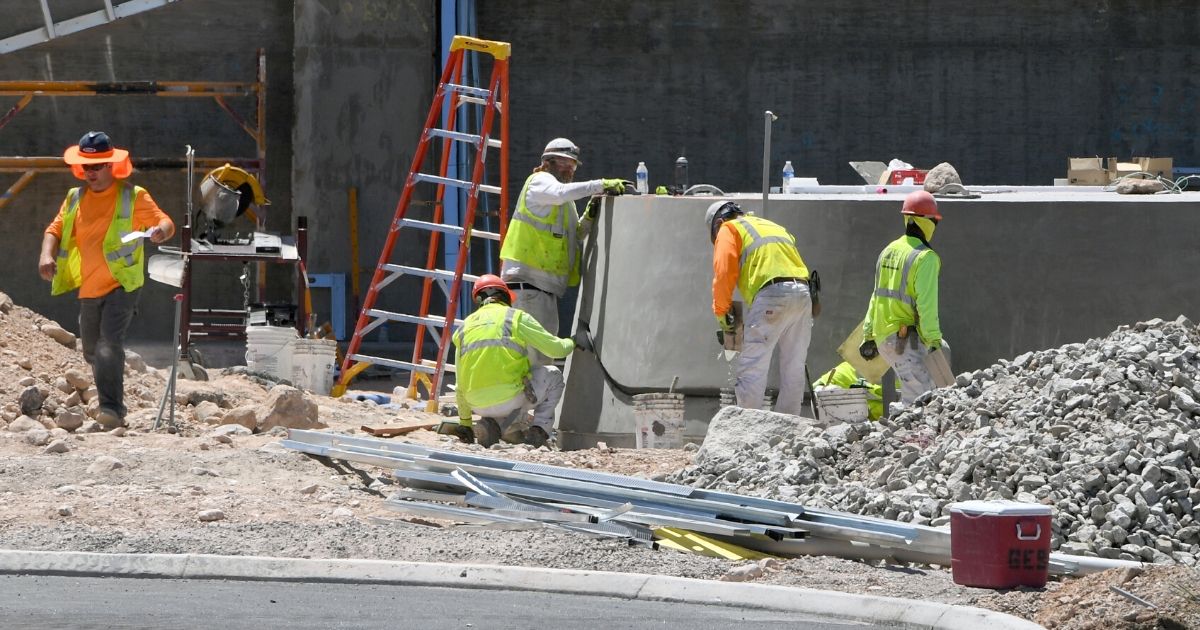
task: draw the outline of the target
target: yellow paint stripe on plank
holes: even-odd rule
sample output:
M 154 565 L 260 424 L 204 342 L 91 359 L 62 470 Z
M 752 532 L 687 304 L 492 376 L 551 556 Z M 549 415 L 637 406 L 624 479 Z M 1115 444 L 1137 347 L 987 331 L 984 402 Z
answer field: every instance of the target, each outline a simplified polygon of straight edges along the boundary
M 767 554 L 742 547 L 734 544 L 718 541 L 700 534 L 686 530 L 674 528 L 656 528 L 653 533 L 659 540 L 661 545 L 710 557 L 716 557 L 731 560 L 755 560 L 773 556 Z

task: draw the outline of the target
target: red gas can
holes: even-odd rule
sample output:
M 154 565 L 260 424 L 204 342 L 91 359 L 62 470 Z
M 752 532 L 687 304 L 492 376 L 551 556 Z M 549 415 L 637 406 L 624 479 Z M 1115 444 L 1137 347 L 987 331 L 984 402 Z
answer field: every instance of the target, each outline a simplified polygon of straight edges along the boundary
M 1051 510 L 1049 506 L 1002 500 L 956 502 L 950 506 L 952 572 L 954 583 L 966 586 L 1003 589 L 1019 586 L 1043 587 L 1047 581 L 1050 550 L 1051 524 Z

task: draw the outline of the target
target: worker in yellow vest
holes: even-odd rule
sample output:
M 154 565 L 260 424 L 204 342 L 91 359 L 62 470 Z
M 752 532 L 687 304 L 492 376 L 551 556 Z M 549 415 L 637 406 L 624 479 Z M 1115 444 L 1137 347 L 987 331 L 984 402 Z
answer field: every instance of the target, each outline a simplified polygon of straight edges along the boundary
M 814 382 L 814 387 L 829 386 L 845 389 L 860 388 L 866 390 L 867 395 L 868 417 L 872 421 L 880 419 L 883 413 L 882 385 L 872 383 L 863 378 L 849 362 L 843 362 L 824 374 Z
M 123 426 L 127 409 L 123 403 L 124 339 L 136 309 L 139 289 L 144 283 L 144 255 L 141 237 L 133 233 L 145 231 L 151 241 L 161 243 L 173 237 L 175 224 L 158 206 L 146 190 L 124 181 L 133 172 L 128 150 L 115 148 L 106 133 L 93 131 L 84 135 L 77 145 L 67 148 L 63 158 L 76 178 L 85 181 L 85 186 L 70 189 L 56 217 L 45 230 L 39 261 L 39 274 L 51 284 L 52 296 L 78 289 L 80 304 L 80 336 L 86 361 L 92 366 L 99 402 L 96 420 L 108 428 Z
M 756 410 L 762 407 L 771 359 L 777 345 L 780 349 L 780 388 L 774 411 L 800 415 L 807 384 L 805 366 L 813 321 L 813 303 L 809 285 L 809 271 L 796 248 L 795 239 L 785 228 L 765 219 L 745 214 L 737 203 L 717 200 L 708 208 L 705 219 L 714 245 L 713 259 L 712 306 L 719 328 L 732 333 L 734 325 L 731 314 L 732 298 L 735 285 L 747 304 L 742 348 L 735 361 L 735 390 L 738 406 Z
M 944 343 L 940 326 L 938 306 L 938 289 L 941 263 L 939 255 L 929 246 L 941 217 L 937 202 L 928 191 L 915 191 L 905 198 L 901 211 L 904 219 L 905 233 L 884 248 L 877 259 L 875 284 L 863 325 L 863 341 L 859 348 L 860 356 L 869 360 L 880 354 L 893 369 L 900 383 L 901 401 L 908 406 L 922 394 L 935 388 L 933 378 L 925 364 L 925 355 L 943 350 Z
M 531 364 L 527 352 L 533 348 L 552 358 L 565 358 L 574 348 L 591 349 L 584 332 L 578 334 L 580 342 L 556 337 L 545 329 L 531 315 L 511 306 L 518 298 L 502 279 L 489 273 L 476 280 L 472 294 L 478 309 L 465 319 L 453 338 L 456 349 L 456 401 L 459 413 L 458 437 L 465 442 L 477 442 L 486 447 L 500 441 L 522 441 L 536 447 L 547 444 L 554 422 L 554 411 L 564 391 L 563 375 L 557 367 Z M 531 425 L 526 419 L 530 407 L 534 411 Z M 473 422 L 473 413 L 482 416 L 478 423 Z
M 576 169 L 581 165 L 579 147 L 566 138 L 557 138 L 550 141 L 543 150 L 540 164 L 526 180 L 520 193 L 501 248 L 501 277 L 508 283 L 525 311 L 553 334 L 559 331 L 558 302 L 569 287 L 579 285 L 582 246 L 600 206 L 598 200 L 589 203 L 582 219 L 577 213 L 575 200 L 602 194 L 621 195 L 627 183 L 620 179 L 598 179 L 580 182 L 573 182 Z M 549 358 L 535 350 L 530 357 L 535 364 L 549 364 Z

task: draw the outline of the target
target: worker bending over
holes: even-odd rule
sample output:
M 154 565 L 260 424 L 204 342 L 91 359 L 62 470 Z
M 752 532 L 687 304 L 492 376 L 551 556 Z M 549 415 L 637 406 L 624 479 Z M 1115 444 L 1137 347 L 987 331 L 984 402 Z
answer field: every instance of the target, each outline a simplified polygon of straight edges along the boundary
M 486 447 L 496 443 L 503 437 L 506 441 L 523 442 L 536 447 L 547 443 L 553 426 L 555 409 L 564 391 L 563 375 L 556 366 L 532 365 L 528 355 L 534 349 L 551 358 L 564 358 L 578 345 L 571 339 L 559 338 L 549 332 L 529 314 L 511 306 L 517 298 L 503 280 L 491 273 L 477 279 L 472 294 L 478 309 L 465 319 L 453 338 L 456 349 L 456 401 L 459 412 L 458 437 L 467 443 L 476 442 Z M 532 426 L 527 427 L 527 412 L 533 407 Z M 483 417 L 478 423 L 473 423 L 472 412 Z
M 863 378 L 851 364 L 844 361 L 824 374 L 813 383 L 814 387 L 828 386 L 845 389 L 860 388 L 865 390 L 867 395 L 868 417 L 871 421 L 879 420 L 883 415 L 882 385 L 874 384 Z
M 106 133 L 93 131 L 84 135 L 77 145 L 67 148 L 63 158 L 76 178 L 85 182 L 84 186 L 70 189 L 55 218 L 45 230 L 39 260 L 39 275 L 51 283 L 52 296 L 78 289 L 80 336 L 85 360 L 91 365 L 99 399 L 99 407 L 95 419 L 108 429 L 123 426 L 127 409 L 123 402 L 124 342 L 127 330 L 137 309 L 139 291 L 145 280 L 143 241 L 135 232 L 143 232 L 154 243 L 166 242 L 175 233 L 174 223 L 158 206 L 146 190 L 125 181 L 133 172 L 128 150 L 114 148 Z
M 863 325 L 863 341 L 859 348 L 860 356 L 869 360 L 880 354 L 895 372 L 900 384 L 902 402 L 908 406 L 920 395 L 935 388 L 934 380 L 925 363 L 925 355 L 940 350 L 944 344 L 940 327 L 938 307 L 938 288 L 941 262 L 939 255 L 929 246 L 936 227 L 941 219 L 936 200 L 927 191 L 914 191 L 905 198 L 901 212 L 904 217 L 905 233 L 884 248 L 877 260 L 874 288 Z
M 588 204 L 582 220 L 577 213 L 575 200 L 604 193 L 619 195 L 625 191 L 625 182 L 620 179 L 598 179 L 573 183 L 575 171 L 581 164 L 579 147 L 566 138 L 555 138 L 544 147 L 540 164 L 526 180 L 520 193 L 500 253 L 502 261 L 501 275 L 513 291 L 525 311 L 550 332 L 556 334 L 559 329 L 558 300 L 563 297 L 568 287 L 579 285 L 583 242 L 601 205 L 598 199 Z M 548 356 L 536 351 L 530 357 L 535 364 L 549 364 Z
M 770 363 L 775 346 L 780 345 L 780 389 L 774 411 L 800 416 L 806 384 L 805 365 L 813 321 L 812 304 L 808 283 L 809 273 L 795 245 L 795 238 L 784 228 L 768 220 L 745 214 L 737 203 L 717 201 L 707 209 L 706 221 L 714 247 L 713 258 L 712 308 L 721 330 L 732 334 L 735 325 L 731 313 L 733 291 L 736 286 L 747 304 L 742 348 L 735 361 L 735 393 L 739 407 L 754 409 L 762 408 Z

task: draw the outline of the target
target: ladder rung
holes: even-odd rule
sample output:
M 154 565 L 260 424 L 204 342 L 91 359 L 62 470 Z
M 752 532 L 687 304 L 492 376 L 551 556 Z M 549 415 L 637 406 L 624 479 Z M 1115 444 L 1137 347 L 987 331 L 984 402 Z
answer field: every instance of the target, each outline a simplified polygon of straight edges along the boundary
M 382 267 L 388 271 L 401 274 L 413 275 L 442 280 L 453 280 L 455 274 L 452 271 L 437 269 L 432 270 L 407 266 L 391 264 L 386 264 Z M 463 281 L 474 283 L 478 280 L 478 276 L 463 273 L 462 277 Z
M 445 319 L 426 316 L 421 316 L 398 313 L 376 309 L 371 309 L 366 312 L 370 317 L 416 324 L 440 328 L 445 325 Z M 463 320 L 459 319 L 454 319 L 454 326 L 457 327 L 463 325 Z
M 501 191 L 501 187 L 495 186 L 480 184 L 479 189 L 484 192 L 500 195 Z
M 428 130 L 428 136 L 449 138 L 457 141 L 471 144 L 478 148 L 481 140 L 481 135 L 436 128 L 432 128 Z M 501 140 L 489 137 L 487 144 L 490 148 L 501 148 L 502 145 Z
M 382 357 L 378 357 L 359 354 L 354 354 L 349 356 L 354 361 L 390 367 L 397 369 L 422 372 L 428 374 L 432 374 L 436 372 L 436 363 L 430 360 L 422 360 L 422 364 L 414 364 L 410 362 Z M 444 371 L 453 373 L 457 371 L 453 364 L 447 363 L 444 366 Z
M 465 228 L 455 225 L 435 223 L 410 219 L 401 219 L 397 222 L 403 227 L 407 227 L 416 228 L 456 235 L 461 235 Z M 499 241 L 501 236 L 497 233 L 477 230 L 472 230 L 471 234 L 475 237 Z
M 485 88 L 459 84 L 447 83 L 443 86 L 449 90 L 464 94 L 484 99 L 486 105 L 486 100 L 491 96 L 491 91 Z

